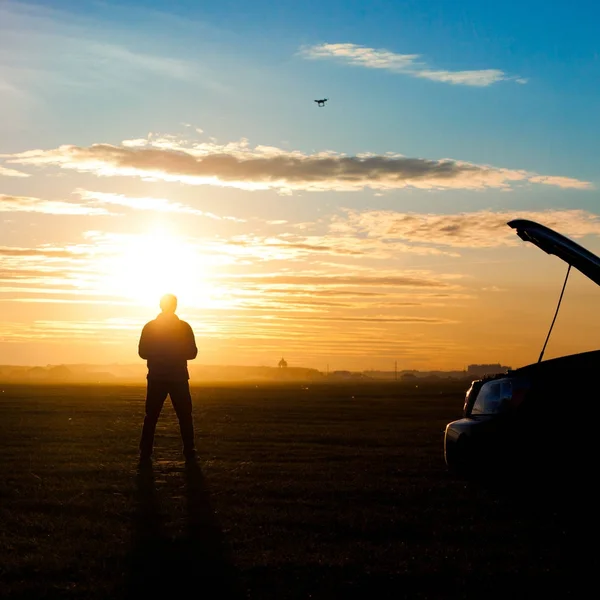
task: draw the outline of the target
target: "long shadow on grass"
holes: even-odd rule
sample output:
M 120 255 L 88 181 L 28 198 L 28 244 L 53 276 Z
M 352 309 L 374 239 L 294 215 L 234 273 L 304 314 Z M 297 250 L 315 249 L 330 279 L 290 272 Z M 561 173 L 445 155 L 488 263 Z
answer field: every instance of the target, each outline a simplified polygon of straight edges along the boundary
M 536 582 L 540 595 L 539 585 L 547 585 L 550 592 L 563 597 L 578 597 L 584 595 L 578 591 L 585 574 L 592 569 L 587 545 L 581 542 L 582 533 L 590 529 L 597 518 L 595 508 L 590 500 L 593 496 L 584 479 L 565 465 L 528 464 L 514 469 L 463 477 L 465 484 L 484 491 L 495 500 L 496 511 L 500 506 L 505 515 L 511 515 L 513 521 L 523 523 L 522 529 L 515 528 L 516 542 L 532 544 L 534 557 L 536 545 L 561 548 L 561 561 L 543 578 Z
M 237 600 L 244 597 L 237 573 L 227 554 L 223 535 L 210 500 L 210 496 L 200 466 L 194 462 L 186 464 L 185 473 L 187 509 L 186 533 L 178 539 L 168 536 L 165 528 L 166 520 L 157 500 L 152 464 L 141 466 L 136 477 L 136 508 L 133 524 L 133 548 L 130 558 L 126 584 L 126 598 L 174 597 L 178 594 Z

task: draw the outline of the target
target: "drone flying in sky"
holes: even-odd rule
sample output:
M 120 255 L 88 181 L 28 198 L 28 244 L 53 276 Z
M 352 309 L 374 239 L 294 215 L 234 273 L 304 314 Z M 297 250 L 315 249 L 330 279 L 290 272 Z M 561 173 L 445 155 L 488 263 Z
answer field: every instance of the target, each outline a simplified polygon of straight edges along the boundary
M 327 99 L 321 99 L 317 100 L 314 100 L 317 104 L 320 107 L 324 107 L 326 102 L 329 100 Z

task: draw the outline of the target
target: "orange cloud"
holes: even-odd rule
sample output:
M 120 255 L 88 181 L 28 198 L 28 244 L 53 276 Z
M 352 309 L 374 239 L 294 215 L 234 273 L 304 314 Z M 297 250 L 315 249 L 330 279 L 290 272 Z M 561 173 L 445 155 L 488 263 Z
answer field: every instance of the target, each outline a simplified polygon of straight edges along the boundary
M 537 183 L 565 188 L 590 189 L 592 183 L 562 176 L 548 176 L 516 170 L 449 159 L 432 160 L 421 158 L 411 158 L 396 154 L 375 155 L 367 153 L 351 156 L 329 152 L 322 152 L 310 155 L 271 147 L 249 147 L 247 140 L 221 145 L 211 143 L 197 144 L 187 147 L 173 138 L 146 140 L 145 145 L 125 145 L 95 144 L 89 147 L 65 145 L 49 150 L 33 150 L 8 156 L 10 163 L 41 166 L 50 165 L 103 176 L 121 176 L 138 177 L 148 180 L 176 181 L 194 185 L 211 185 L 232 187 L 249 190 L 276 190 L 282 193 L 290 193 L 296 190 L 313 191 L 355 191 L 364 189 L 387 190 L 411 187 L 421 189 L 455 189 L 482 190 L 488 188 L 510 189 L 514 183 Z
M 504 212 L 481 211 L 456 214 L 437 214 L 405 213 L 393 211 L 363 211 L 347 210 L 343 217 L 333 217 L 330 227 L 333 232 L 342 232 L 349 236 L 361 233 L 374 238 L 385 240 L 394 240 L 398 239 L 417 243 L 476 248 L 516 245 L 521 243 L 514 233 L 506 224 L 510 219 L 528 219 L 539 222 L 564 234 L 576 237 L 593 234 L 600 235 L 600 216 L 583 210 L 510 211 Z
M 26 178 L 30 176 L 29 174 L 16 170 L 4 167 L 0 165 L 0 176 L 9 177 L 13 177 Z
M 39 213 L 61 215 L 111 215 L 108 211 L 103 208 L 92 207 L 85 204 L 61 201 L 47 200 L 33 197 L 13 196 L 0 194 L 0 212 L 22 212 Z
M 135 197 L 127 196 L 122 194 L 99 192 L 80 189 L 76 189 L 74 193 L 78 195 L 83 199 L 94 203 L 121 206 L 136 210 L 142 210 L 159 212 L 188 214 L 200 216 L 218 220 L 222 219 L 238 221 L 243 221 L 234 217 L 221 217 L 209 212 L 202 211 L 186 205 L 165 198 L 149 197 Z

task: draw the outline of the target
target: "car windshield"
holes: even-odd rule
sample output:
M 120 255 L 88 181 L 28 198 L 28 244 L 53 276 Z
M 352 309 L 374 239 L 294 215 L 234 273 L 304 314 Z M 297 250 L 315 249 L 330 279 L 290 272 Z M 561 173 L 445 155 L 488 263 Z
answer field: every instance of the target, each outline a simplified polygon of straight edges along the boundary
M 506 408 L 506 403 L 512 398 L 512 382 L 508 379 L 486 382 L 482 387 L 474 403 L 471 413 L 473 415 L 484 415 L 497 414 L 501 412 Z

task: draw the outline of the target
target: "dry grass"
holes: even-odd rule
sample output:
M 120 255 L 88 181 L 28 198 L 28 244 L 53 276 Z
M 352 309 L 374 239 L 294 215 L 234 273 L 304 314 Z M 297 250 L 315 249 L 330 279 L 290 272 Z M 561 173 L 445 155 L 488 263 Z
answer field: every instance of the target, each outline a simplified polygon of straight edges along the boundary
M 161 592 L 168 598 L 189 589 L 193 597 L 273 599 L 404 598 L 524 598 L 533 586 L 536 597 L 567 595 L 575 586 L 569 548 L 575 538 L 565 508 L 539 489 L 461 480 L 447 472 L 443 461 L 442 430 L 446 423 L 460 416 L 465 386 L 453 384 L 414 387 L 398 384 L 289 385 L 285 386 L 206 386 L 193 389 L 199 453 L 198 469 L 186 469 L 180 455 L 179 435 L 173 409 L 166 403 L 159 425 L 153 470 L 137 471 L 137 446 L 143 410 L 144 387 L 0 386 L 0 597 L 5 600 L 21 598 L 117 599 Z

